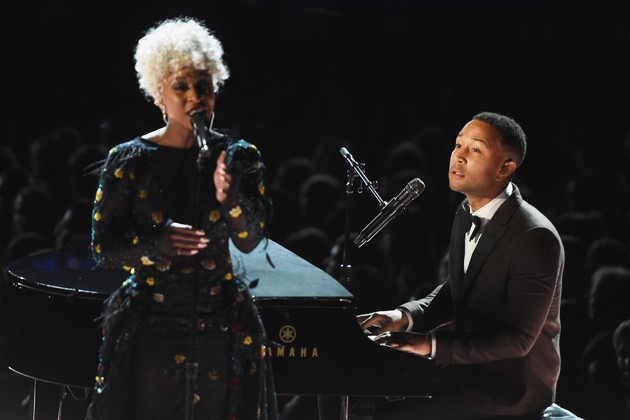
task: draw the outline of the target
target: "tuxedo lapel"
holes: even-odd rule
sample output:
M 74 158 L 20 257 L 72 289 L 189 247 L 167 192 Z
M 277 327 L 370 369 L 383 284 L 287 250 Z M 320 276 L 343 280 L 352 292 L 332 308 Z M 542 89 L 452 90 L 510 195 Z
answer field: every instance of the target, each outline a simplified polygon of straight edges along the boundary
M 518 189 L 514 185 L 514 190 L 512 194 L 501 206 L 485 227 L 482 235 L 471 257 L 467 270 L 460 283 L 457 296 L 457 301 L 463 301 L 471 287 L 473 286 L 484 263 L 494 248 L 496 244 L 509 227 L 509 223 L 514 213 L 522 202 L 522 198 Z M 463 244 L 462 246 L 462 261 L 463 259 Z
M 463 218 L 461 213 L 470 211 L 466 208 L 467 204 L 464 200 L 458 208 L 456 213 L 452 230 L 449 253 L 449 278 L 452 296 L 454 301 L 458 301 L 462 290 L 464 275 L 463 267 L 464 255 L 465 225 L 463 222 Z
M 506 230 L 508 226 L 504 224 L 502 225 L 491 220 L 487 225 L 472 255 L 466 272 L 464 275 L 464 279 L 462 289 L 462 296 L 464 296 L 472 285 L 473 285 L 478 273 L 487 257 L 492 251 L 496 243 Z

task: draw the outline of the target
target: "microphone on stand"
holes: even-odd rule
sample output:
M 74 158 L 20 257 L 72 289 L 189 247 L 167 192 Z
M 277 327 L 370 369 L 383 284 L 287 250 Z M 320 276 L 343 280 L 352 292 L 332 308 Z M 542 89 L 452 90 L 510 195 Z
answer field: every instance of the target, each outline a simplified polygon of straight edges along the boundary
M 212 123 L 208 121 L 205 109 L 200 109 L 191 114 L 191 124 L 193 128 L 195 138 L 202 154 L 209 150 L 210 136 Z M 214 113 L 213 116 L 214 119 Z
M 358 167 L 360 166 L 358 162 L 356 162 L 356 161 L 350 153 L 345 147 L 341 147 L 339 151 L 340 153 L 347 161 L 352 167 Z
M 194 398 L 193 385 L 198 375 L 199 364 L 195 358 L 195 350 L 197 339 L 196 332 L 197 328 L 190 328 L 189 356 L 185 363 L 185 419 L 190 420 L 194 419 Z M 202 162 L 202 158 L 210 153 L 209 146 L 211 142 L 212 126 L 212 120 L 208 122 L 207 117 L 207 113 L 205 109 L 200 109 L 193 112 L 190 116 L 195 139 L 199 148 L 197 159 L 198 180 L 201 178 Z M 197 319 L 198 307 L 199 275 L 198 267 L 195 267 L 195 274 L 193 286 L 193 305 L 191 317 L 191 325 L 195 325 Z M 196 202 L 197 208 L 200 209 L 201 182 L 197 182 Z M 203 227 L 201 212 L 198 210 L 198 219 L 197 226 Z M 196 255 L 196 260 L 199 261 L 199 255 Z M 214 112 L 211 117 L 214 119 Z
M 411 201 L 418 197 L 424 191 L 425 185 L 418 177 L 411 180 L 397 196 L 388 202 L 382 208 L 377 216 L 366 226 L 354 240 L 355 245 L 359 248 L 369 241 L 386 225 L 403 211 Z

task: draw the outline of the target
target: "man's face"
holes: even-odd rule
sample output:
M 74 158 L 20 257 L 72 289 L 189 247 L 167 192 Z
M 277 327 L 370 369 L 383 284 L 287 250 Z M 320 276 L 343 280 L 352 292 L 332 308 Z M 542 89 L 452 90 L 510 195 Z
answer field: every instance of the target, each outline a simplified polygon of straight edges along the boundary
M 499 132 L 491 125 L 479 120 L 472 120 L 465 125 L 456 138 L 455 145 L 450 158 L 449 175 L 449 185 L 452 190 L 466 195 L 474 210 L 496 197 L 505 184 L 505 179 L 510 176 L 514 169 L 508 152 L 503 146 Z M 511 162 L 507 167 L 503 164 Z

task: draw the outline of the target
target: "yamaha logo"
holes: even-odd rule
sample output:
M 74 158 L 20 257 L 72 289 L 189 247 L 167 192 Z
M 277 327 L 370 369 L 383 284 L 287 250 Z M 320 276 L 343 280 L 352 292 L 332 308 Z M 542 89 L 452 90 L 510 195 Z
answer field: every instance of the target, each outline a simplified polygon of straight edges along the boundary
M 279 333 L 279 337 L 282 342 L 286 344 L 293 342 L 296 338 L 297 333 L 294 327 L 290 325 L 285 325 L 280 329 Z
M 296 340 L 297 334 L 296 329 L 290 325 L 286 325 L 280 328 L 278 336 L 283 345 L 275 347 L 270 346 L 266 348 L 266 354 L 268 357 L 281 358 L 319 358 L 319 351 L 317 347 L 296 347 L 288 345 L 292 343 Z

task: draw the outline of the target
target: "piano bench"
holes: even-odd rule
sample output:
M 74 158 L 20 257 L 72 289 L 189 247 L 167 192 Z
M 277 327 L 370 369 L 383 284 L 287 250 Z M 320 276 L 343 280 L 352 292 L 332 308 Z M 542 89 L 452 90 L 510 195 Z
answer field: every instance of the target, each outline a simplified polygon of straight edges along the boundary
M 580 417 L 576 415 L 568 410 L 561 407 L 555 403 L 544 410 L 541 420 L 549 420 L 547 419 L 556 420 L 585 420 Z

